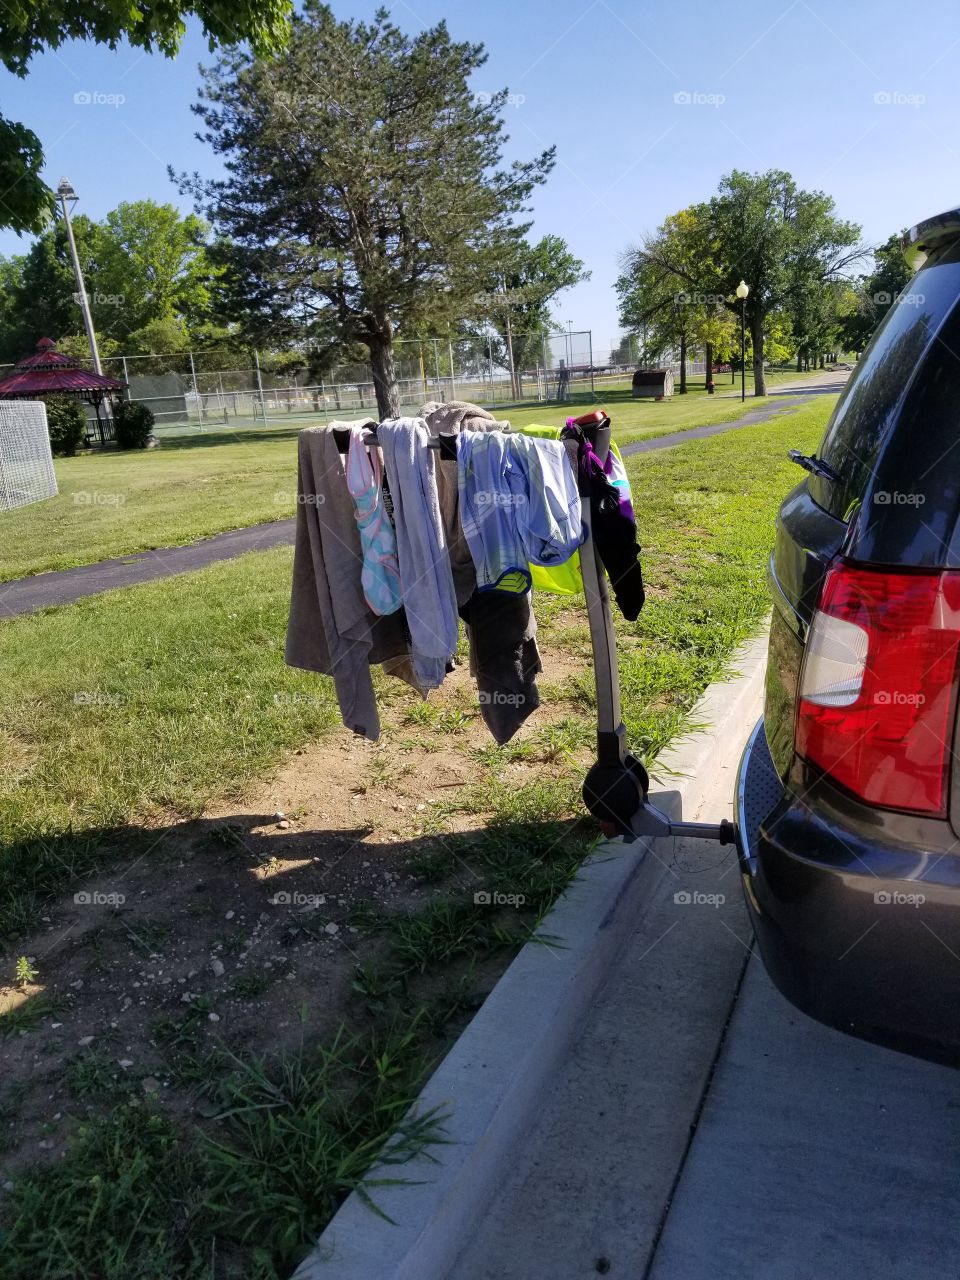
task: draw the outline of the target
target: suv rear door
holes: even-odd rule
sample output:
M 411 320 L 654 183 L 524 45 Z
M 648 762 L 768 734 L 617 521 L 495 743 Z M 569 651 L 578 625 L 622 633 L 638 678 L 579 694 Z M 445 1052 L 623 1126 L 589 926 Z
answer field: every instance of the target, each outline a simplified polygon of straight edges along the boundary
M 960 565 L 960 547 L 954 546 L 960 503 L 960 450 L 960 420 L 960 240 L 940 246 L 891 308 L 861 358 L 829 422 L 816 457 L 826 465 L 823 474 L 807 474 L 781 506 L 769 574 L 773 603 L 765 710 L 766 733 L 776 771 L 785 779 L 793 759 L 797 690 L 806 635 L 829 563 L 839 554 L 860 562 L 899 567 L 933 568 Z

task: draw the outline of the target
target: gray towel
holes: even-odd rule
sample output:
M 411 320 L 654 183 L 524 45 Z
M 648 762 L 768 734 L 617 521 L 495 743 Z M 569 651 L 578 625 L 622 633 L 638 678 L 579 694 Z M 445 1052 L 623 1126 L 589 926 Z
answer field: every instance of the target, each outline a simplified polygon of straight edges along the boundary
M 400 418 L 382 423 L 376 432 L 393 501 L 403 602 L 411 638 L 411 652 L 416 677 L 423 687 L 437 687 L 442 683 L 448 663 L 457 648 L 458 632 L 457 602 L 437 484 L 435 451 L 429 448 L 430 433 L 422 418 Z

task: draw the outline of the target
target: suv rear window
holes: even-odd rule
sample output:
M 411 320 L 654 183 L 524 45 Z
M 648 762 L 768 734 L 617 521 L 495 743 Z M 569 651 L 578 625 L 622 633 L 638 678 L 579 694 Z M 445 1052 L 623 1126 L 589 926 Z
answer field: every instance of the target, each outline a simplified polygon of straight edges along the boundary
M 960 298 L 960 241 L 936 262 L 921 269 L 892 306 L 864 352 L 830 420 L 817 455 L 839 475 L 839 481 L 817 484 L 815 499 L 833 515 L 846 519 L 851 508 L 862 496 L 876 462 L 884 436 L 897 416 L 898 404 L 925 350 Z

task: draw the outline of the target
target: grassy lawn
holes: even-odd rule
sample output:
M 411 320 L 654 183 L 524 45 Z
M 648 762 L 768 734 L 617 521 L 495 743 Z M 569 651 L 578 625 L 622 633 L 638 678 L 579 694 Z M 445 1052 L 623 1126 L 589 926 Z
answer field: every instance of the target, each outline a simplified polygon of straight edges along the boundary
M 593 733 L 588 639 L 582 602 L 542 595 L 537 601 L 544 704 L 513 743 L 497 749 L 478 727 L 473 695 L 465 678 L 426 703 L 382 681 L 384 740 L 376 749 L 344 743 L 326 681 L 286 669 L 281 661 L 291 555 L 286 549 L 247 556 L 191 575 L 121 591 L 2 624 L 0 643 L 0 934 L 8 943 L 3 979 L 14 989 L 17 954 L 35 955 L 19 984 L 27 996 L 0 1017 L 0 1041 L 16 1051 L 0 1085 L 0 1117 L 10 1129 L 33 1089 L 49 1095 L 42 1064 L 56 1064 L 58 1121 L 19 1134 L 31 1152 L 38 1136 L 66 1130 L 62 1157 L 40 1166 L 19 1158 L 10 1192 L 0 1194 L 5 1276 L 13 1280 L 279 1279 L 292 1267 L 399 1123 L 422 1079 L 573 873 L 595 836 L 587 823 L 571 826 Z M 295 1035 L 221 1016 L 214 996 L 171 998 L 143 1031 L 129 1068 L 116 1065 L 136 1029 L 111 1032 L 107 1012 L 92 1050 L 60 1047 L 50 1027 L 110 973 L 151 965 L 181 936 L 223 924 L 228 898 L 209 890 L 164 914 L 162 884 L 150 884 L 153 916 L 142 924 L 131 904 L 123 951 L 104 929 L 89 940 L 83 992 L 56 974 L 64 913 L 57 895 L 120 864 L 158 860 L 163 884 L 213 879 L 215 864 L 224 863 L 223 895 L 280 861 L 301 870 L 319 859 L 324 824 L 351 838 L 371 825 L 381 783 L 404 839 L 389 846 L 414 887 L 402 910 L 352 898 L 338 928 L 351 938 L 337 1031 L 315 1013 L 333 982 L 310 979 Z M 825 396 L 791 417 L 629 461 L 649 600 L 637 624 L 619 623 L 622 696 L 631 745 L 649 761 L 688 724 L 691 707 L 768 610 L 763 576 L 778 503 L 799 477 L 785 450 L 815 447 L 834 400 Z M 209 820 L 202 842 L 154 852 L 181 817 L 237 806 L 258 777 L 280 766 L 316 775 L 315 798 L 299 820 L 307 829 L 251 865 L 246 831 Z M 300 916 L 290 918 L 289 976 L 306 972 L 322 945 Z M 471 893 L 476 884 L 527 898 L 511 919 L 477 912 Z M 401 1157 L 437 1139 L 437 1117 L 400 1129 Z M 443 767 L 469 756 L 469 782 L 443 784 Z M 244 971 L 245 991 L 272 980 L 262 967 Z M 142 1076 L 139 1046 L 153 1055 L 150 1077 Z M 181 980 L 202 986 L 199 964 Z M 408 772 L 403 802 L 395 786 L 402 769 Z
M 178 545 L 226 530 L 289 517 L 295 509 L 297 427 L 240 432 L 226 431 L 166 440 L 158 450 L 136 454 L 94 454 L 55 461 L 60 495 L 46 502 L 0 514 L 0 581 L 130 554 L 156 547 Z M 692 386 L 687 395 L 661 402 L 632 400 L 628 389 L 604 391 L 602 402 L 614 417 L 617 438 L 621 443 L 739 417 L 744 410 L 739 401 L 707 396 L 701 385 Z M 584 411 L 579 403 L 568 407 L 541 405 L 504 411 L 514 424 L 562 422 L 568 414 Z M 746 411 L 766 402 L 748 398 Z

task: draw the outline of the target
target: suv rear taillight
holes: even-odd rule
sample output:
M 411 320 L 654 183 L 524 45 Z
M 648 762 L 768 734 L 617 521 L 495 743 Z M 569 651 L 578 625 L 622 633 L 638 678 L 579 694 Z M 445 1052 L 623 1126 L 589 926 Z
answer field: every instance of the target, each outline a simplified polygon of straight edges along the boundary
M 960 572 L 909 574 L 873 570 L 839 562 L 828 571 L 807 639 L 800 684 L 796 738 L 797 752 L 864 801 L 880 807 L 945 815 L 947 799 L 947 763 L 951 756 L 958 643 L 960 639 Z

